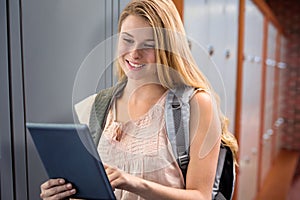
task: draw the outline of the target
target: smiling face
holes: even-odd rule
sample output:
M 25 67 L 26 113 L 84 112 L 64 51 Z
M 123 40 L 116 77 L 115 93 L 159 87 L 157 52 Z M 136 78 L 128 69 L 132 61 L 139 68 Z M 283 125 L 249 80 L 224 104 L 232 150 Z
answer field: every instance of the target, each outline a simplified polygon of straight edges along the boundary
M 139 80 L 157 80 L 156 66 L 155 47 L 155 42 L 152 28 L 145 19 L 139 16 L 129 15 L 124 20 L 121 27 L 118 44 L 119 63 L 122 69 L 128 78 L 128 79 Z

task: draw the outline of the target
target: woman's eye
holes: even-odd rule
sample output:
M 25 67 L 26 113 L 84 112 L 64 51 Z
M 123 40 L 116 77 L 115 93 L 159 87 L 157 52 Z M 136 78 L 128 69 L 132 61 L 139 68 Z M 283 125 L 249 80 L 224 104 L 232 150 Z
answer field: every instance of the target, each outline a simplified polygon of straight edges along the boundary
M 131 44 L 135 42 L 131 39 L 123 38 L 123 40 L 127 43 Z
M 153 44 L 144 44 L 144 47 L 147 48 L 154 48 L 156 46 Z

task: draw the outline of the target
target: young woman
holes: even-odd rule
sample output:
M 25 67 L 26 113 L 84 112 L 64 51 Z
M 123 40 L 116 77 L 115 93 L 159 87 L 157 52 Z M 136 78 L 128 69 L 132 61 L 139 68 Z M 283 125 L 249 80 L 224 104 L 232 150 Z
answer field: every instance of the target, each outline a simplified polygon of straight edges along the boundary
M 171 0 L 133 0 L 126 7 L 120 16 L 119 25 L 118 57 L 117 63 L 119 82 L 119 93 L 113 97 L 112 102 L 107 112 L 103 130 L 91 128 L 96 136 L 96 144 L 101 158 L 104 163 L 107 175 L 117 198 L 130 200 L 139 199 L 211 199 L 220 145 L 221 142 L 230 147 L 235 156 L 237 149 L 237 143 L 232 134 L 227 131 L 227 121 L 220 110 L 217 100 L 210 85 L 198 68 L 192 57 L 181 20 L 175 6 Z M 164 105 L 168 91 L 182 85 L 194 86 L 195 91 L 190 100 L 190 159 L 185 180 L 172 152 L 172 148 L 167 136 Z M 64 179 L 51 179 L 41 185 L 41 199 L 62 199 L 67 198 L 77 192 L 70 183 L 66 183 Z M 81 122 L 90 124 L 92 105 L 95 100 L 95 94 L 80 103 L 77 107 L 78 116 Z

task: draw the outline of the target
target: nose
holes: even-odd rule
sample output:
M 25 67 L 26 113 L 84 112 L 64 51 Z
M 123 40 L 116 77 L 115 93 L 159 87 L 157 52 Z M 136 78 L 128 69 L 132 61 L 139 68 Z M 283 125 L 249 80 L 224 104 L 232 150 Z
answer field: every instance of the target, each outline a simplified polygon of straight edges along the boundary
M 133 48 L 130 52 L 130 56 L 134 59 L 138 59 L 142 58 L 142 49 L 141 49 L 137 47 Z

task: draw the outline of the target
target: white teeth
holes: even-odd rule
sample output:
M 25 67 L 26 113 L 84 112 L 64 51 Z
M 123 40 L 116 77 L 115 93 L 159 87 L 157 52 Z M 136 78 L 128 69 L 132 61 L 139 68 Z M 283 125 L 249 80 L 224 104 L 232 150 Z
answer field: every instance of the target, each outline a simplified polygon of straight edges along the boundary
M 128 61 L 131 66 L 135 68 L 139 68 L 144 66 L 144 64 L 135 64 L 129 61 Z

